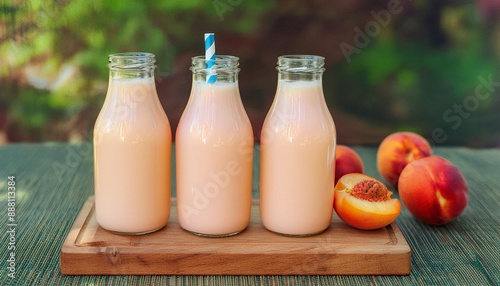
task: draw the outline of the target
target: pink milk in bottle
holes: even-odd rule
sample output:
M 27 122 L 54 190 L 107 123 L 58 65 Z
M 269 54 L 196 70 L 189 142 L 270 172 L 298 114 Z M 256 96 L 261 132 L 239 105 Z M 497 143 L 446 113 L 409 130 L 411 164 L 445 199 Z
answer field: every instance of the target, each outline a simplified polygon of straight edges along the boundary
M 109 59 L 110 77 L 106 99 L 95 124 L 94 133 L 95 200 L 97 221 L 102 228 L 116 233 L 136 235 L 156 231 L 166 225 L 170 211 L 171 130 L 169 122 L 157 96 L 153 74 L 155 61 L 154 55 L 146 53 L 123 53 L 110 55 Z
M 336 136 L 334 122 L 325 102 L 322 87 L 322 74 L 324 70 L 324 57 L 296 55 L 279 57 L 278 64 L 279 77 L 277 91 L 273 103 L 264 123 L 261 135 L 260 200 L 260 211 L 263 224 L 268 230 L 281 234 L 293 236 L 304 236 L 316 234 L 325 230 L 330 224 L 333 210 Z
M 252 180 L 253 136 L 251 125 L 240 98 L 237 76 L 238 70 L 238 58 L 233 56 L 217 56 L 215 65 L 211 70 L 217 77 L 216 83 L 207 83 L 206 79 L 209 72 L 206 67 L 206 60 L 202 57 L 194 57 L 192 62 L 193 82 L 190 98 L 177 127 L 175 143 L 176 157 L 177 209 L 179 222 L 182 228 L 196 235 L 219 237 L 237 234 L 246 228 L 250 220 Z

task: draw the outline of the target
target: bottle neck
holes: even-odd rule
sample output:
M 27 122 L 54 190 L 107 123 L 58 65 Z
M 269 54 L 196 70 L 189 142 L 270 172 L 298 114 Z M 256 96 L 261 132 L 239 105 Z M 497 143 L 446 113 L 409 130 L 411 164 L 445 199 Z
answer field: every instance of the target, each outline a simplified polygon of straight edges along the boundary
M 278 79 L 279 83 L 286 82 L 305 82 L 322 81 L 322 74 L 312 73 L 305 73 L 285 72 L 279 72 Z
M 277 69 L 279 73 L 279 82 L 304 82 L 321 81 L 324 70 L 324 58 L 319 56 L 307 55 L 288 55 L 284 56 L 280 56 L 278 59 L 278 64 Z
M 110 71 L 110 79 L 133 79 L 137 78 L 142 79 L 153 79 L 154 75 L 155 63 L 155 55 L 148 53 L 120 53 L 118 54 L 110 54 L 108 63 L 109 62 L 108 66 Z
M 110 68 L 110 72 L 109 75 L 110 79 L 121 79 L 125 80 L 128 79 L 137 79 L 154 80 L 154 70 L 146 71 L 131 71 L 115 70 L 111 70 Z
M 236 73 L 232 75 L 224 75 L 216 74 L 217 79 L 215 83 L 213 84 L 220 83 L 237 83 L 238 81 L 238 76 Z M 207 83 L 207 78 L 213 75 L 214 74 L 206 73 L 193 73 L 193 82 L 203 82 Z
M 207 60 L 202 56 L 192 57 L 192 65 L 190 69 L 193 74 L 193 82 L 207 82 L 208 84 L 225 83 L 237 83 L 238 81 L 239 64 L 238 59 L 240 58 L 233 56 L 226 56 L 222 55 L 220 56 L 216 56 L 216 60 Z M 210 62 L 215 62 L 209 69 L 208 67 Z
M 154 78 L 155 58 L 153 54 L 145 53 L 121 53 L 119 54 L 113 54 L 109 56 L 109 62 L 108 66 L 110 71 L 110 76 L 106 102 L 110 101 L 115 103 L 120 102 L 133 103 L 135 104 L 154 101 L 158 100 Z

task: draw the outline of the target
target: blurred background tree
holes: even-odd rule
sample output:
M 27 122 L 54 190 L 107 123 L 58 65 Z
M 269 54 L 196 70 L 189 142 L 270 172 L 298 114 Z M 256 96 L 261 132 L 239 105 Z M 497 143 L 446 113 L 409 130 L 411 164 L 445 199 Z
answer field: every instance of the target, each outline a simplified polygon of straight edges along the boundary
M 203 32 L 216 32 L 217 53 L 240 56 L 240 91 L 258 141 L 261 126 L 275 93 L 277 77 L 275 68 L 277 56 L 285 54 L 318 54 L 326 57 L 326 71 L 324 77 L 325 95 L 337 125 L 339 142 L 345 144 L 376 144 L 389 133 L 401 130 L 416 131 L 437 144 L 479 147 L 500 146 L 500 100 L 498 64 L 500 57 L 500 6 L 496 0 L 465 1 L 453 0 L 321 1 L 209 0 L 129 1 L 107 0 L 11 0 L 0 3 L 0 142 L 88 140 L 106 93 L 108 75 L 107 56 L 112 53 L 132 51 L 152 52 L 156 55 L 158 67 L 156 71 L 158 93 L 174 130 L 187 101 L 191 87 L 190 58 L 203 53 Z M 352 47 L 349 54 L 344 47 Z

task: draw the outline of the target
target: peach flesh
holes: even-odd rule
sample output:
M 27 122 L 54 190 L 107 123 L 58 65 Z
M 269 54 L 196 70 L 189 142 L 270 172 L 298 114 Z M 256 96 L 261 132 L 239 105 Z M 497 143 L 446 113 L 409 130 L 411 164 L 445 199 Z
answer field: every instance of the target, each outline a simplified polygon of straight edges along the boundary
M 335 188 L 334 208 L 337 214 L 344 222 L 351 226 L 359 229 L 368 230 L 377 229 L 386 226 L 394 221 L 399 214 L 401 209 L 401 203 L 396 199 L 390 199 L 392 192 L 388 191 L 384 184 L 373 178 L 362 174 L 353 173 L 343 176 L 339 181 Z M 369 199 L 376 196 L 379 201 L 366 200 L 358 197 L 367 195 Z M 385 199 L 384 196 L 384 189 L 385 191 Z

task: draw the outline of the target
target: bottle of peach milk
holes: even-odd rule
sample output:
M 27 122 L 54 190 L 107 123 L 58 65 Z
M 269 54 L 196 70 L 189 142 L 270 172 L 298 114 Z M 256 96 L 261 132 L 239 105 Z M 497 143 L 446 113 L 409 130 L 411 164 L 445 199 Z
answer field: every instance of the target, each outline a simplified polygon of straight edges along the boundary
M 121 53 L 109 55 L 110 78 L 107 95 L 94 127 L 94 160 L 96 217 L 100 226 L 109 231 L 122 234 L 135 235 L 153 232 L 165 226 L 168 220 L 170 211 L 170 176 L 172 135 L 169 122 L 157 96 L 154 79 L 155 55 L 147 53 Z
M 190 97 L 177 128 L 175 142 L 176 158 L 177 212 L 180 225 L 184 230 L 200 236 L 219 237 L 234 235 L 244 230 L 249 223 L 251 208 L 253 141 L 253 131 L 240 97 L 238 85 L 238 58 L 233 56 L 216 56 L 214 67 L 207 68 L 207 59 L 201 56 L 192 58 L 193 83 Z M 208 81 L 211 75 L 217 77 L 215 82 Z
M 325 101 L 322 86 L 322 75 L 324 71 L 324 58 L 319 56 L 301 55 L 289 55 L 278 57 L 278 82 L 276 95 L 263 125 L 261 136 L 260 197 L 260 213 L 264 227 L 275 233 L 291 236 L 307 236 L 321 233 L 330 225 L 333 209 L 336 132 L 333 120 Z

